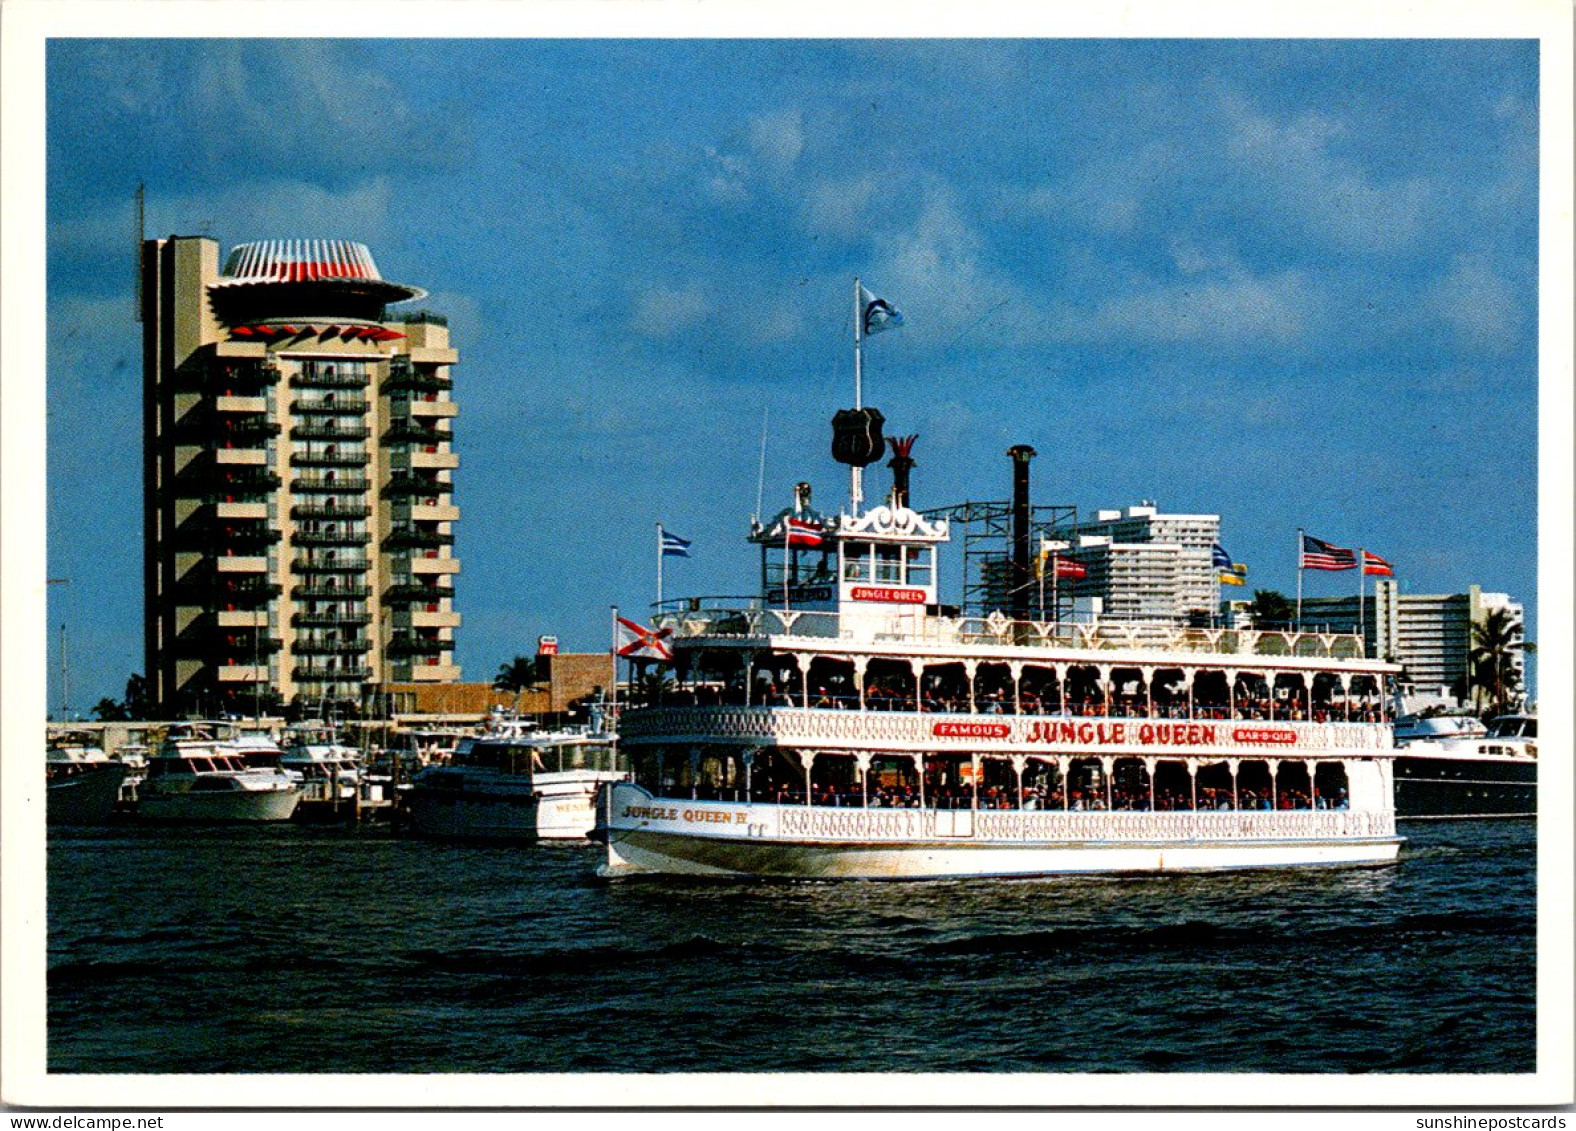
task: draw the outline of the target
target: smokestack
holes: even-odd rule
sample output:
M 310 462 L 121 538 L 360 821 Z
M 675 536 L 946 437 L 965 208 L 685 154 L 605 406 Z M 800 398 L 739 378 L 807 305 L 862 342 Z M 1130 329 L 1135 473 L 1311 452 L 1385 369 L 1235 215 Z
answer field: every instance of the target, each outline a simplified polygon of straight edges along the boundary
M 1023 621 L 1029 620 L 1030 600 L 1030 461 L 1038 454 L 1033 447 L 1019 444 L 1007 450 L 1013 461 L 1012 537 L 1012 565 L 1009 572 L 1010 586 L 1009 607 L 1012 620 Z
M 893 504 L 895 508 L 907 508 L 909 504 L 910 484 L 910 473 L 915 464 L 910 454 L 919 435 L 915 434 L 903 437 L 888 437 L 887 441 L 893 452 L 893 458 L 888 464 L 893 473 Z

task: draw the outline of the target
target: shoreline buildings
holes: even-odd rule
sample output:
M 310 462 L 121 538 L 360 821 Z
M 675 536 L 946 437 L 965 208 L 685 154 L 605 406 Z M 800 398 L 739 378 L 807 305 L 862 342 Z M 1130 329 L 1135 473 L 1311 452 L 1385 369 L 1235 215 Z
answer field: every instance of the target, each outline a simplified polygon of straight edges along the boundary
M 383 280 L 366 246 L 339 240 L 270 241 L 236 246 L 220 270 L 218 242 L 209 238 L 173 236 L 143 244 L 141 293 L 144 351 L 145 650 L 151 697 L 164 713 L 249 711 L 276 693 L 282 703 L 359 705 L 387 684 L 456 682 L 453 583 L 461 564 L 452 554 L 455 507 L 450 367 L 459 360 L 441 315 L 390 309 L 425 295 L 421 289 Z
M 1208 514 L 1165 514 L 1150 503 L 1125 508 L 1097 510 L 1093 519 L 1056 531 L 1068 547 L 1060 553 L 1085 568 L 1086 577 L 1061 583 L 1075 599 L 1075 607 L 1098 613 L 1101 620 L 1186 625 L 1192 622 L 1208 624 L 1219 603 L 1219 587 L 1211 551 L 1220 538 L 1220 516 Z

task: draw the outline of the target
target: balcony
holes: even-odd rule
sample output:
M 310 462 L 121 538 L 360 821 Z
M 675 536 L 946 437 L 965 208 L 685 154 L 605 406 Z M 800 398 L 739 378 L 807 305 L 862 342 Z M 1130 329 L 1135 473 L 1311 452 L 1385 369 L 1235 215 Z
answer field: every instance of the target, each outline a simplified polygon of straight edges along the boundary
M 267 558 L 263 556 L 236 556 L 232 555 L 213 558 L 215 570 L 219 573 L 266 573 L 268 568 Z
M 394 616 L 394 624 L 396 628 L 430 628 L 434 629 L 459 627 L 461 623 L 461 614 L 455 610 L 444 611 L 417 609 L 397 611 Z
M 291 619 L 292 625 L 305 628 L 359 627 L 371 623 L 371 614 L 366 612 L 349 612 L 321 611 L 319 612 L 296 612 Z
M 370 544 L 371 535 L 364 531 L 341 531 L 337 532 L 296 530 L 292 536 L 292 542 L 299 546 L 339 546 L 344 545 L 353 546 Z
M 441 444 L 451 442 L 453 438 L 451 430 L 423 426 L 408 420 L 395 422 L 383 435 L 383 441 L 392 444 Z
M 384 497 L 395 498 L 413 497 L 431 499 L 435 505 L 437 499 L 452 493 L 453 485 L 428 476 L 417 476 L 407 472 L 395 472 L 383 490 Z
M 454 534 L 414 529 L 395 528 L 383 541 L 382 548 L 390 552 L 418 548 L 436 548 L 454 545 Z
M 456 682 L 460 679 L 461 671 L 459 665 L 439 663 L 415 664 L 399 667 L 396 678 L 403 682 Z
M 266 610 L 249 609 L 245 610 L 233 610 L 225 609 L 214 612 L 215 624 L 222 629 L 243 628 L 247 629 L 268 628 L 269 615 Z
M 459 457 L 457 453 L 440 451 L 436 452 L 418 451 L 399 452 L 395 450 L 391 462 L 394 467 L 401 468 L 440 470 L 451 470 L 459 467 Z
M 367 387 L 370 383 L 370 377 L 366 372 L 347 371 L 341 367 L 323 368 L 308 365 L 302 372 L 292 375 L 289 382 L 290 386 L 296 388 L 314 388 L 359 389 Z
M 454 595 L 453 587 L 444 585 L 427 585 L 402 581 L 390 586 L 384 593 L 384 601 L 390 604 L 436 604 L 444 600 L 452 599 Z
M 293 645 L 293 652 L 299 655 L 363 655 L 370 650 L 372 643 L 369 638 L 361 637 L 348 640 L 315 640 L 298 636 Z
M 305 556 L 295 558 L 292 562 L 292 571 L 301 574 L 328 573 L 361 573 L 369 569 L 372 563 L 368 558 L 358 555 L 332 558 Z
M 262 447 L 248 448 L 216 447 L 209 449 L 215 462 L 220 468 L 235 467 L 266 467 L 268 460 L 268 452 Z
M 365 467 L 370 459 L 370 454 L 364 450 L 352 452 L 291 452 L 290 465 L 294 467 Z
M 227 499 L 223 500 L 215 499 L 212 503 L 214 510 L 214 517 L 218 520 L 247 520 L 266 521 L 268 514 L 267 502 L 262 500 L 242 501 Z
M 237 683 L 252 683 L 267 682 L 269 669 L 265 666 L 237 665 L 220 665 L 215 668 L 216 681 L 222 684 Z
M 399 522 L 449 522 L 458 521 L 460 517 L 460 507 L 450 504 L 438 504 L 414 503 L 396 508 L 393 517 Z
M 392 402 L 394 411 L 403 411 L 414 417 L 441 418 L 452 418 L 458 415 L 459 407 L 455 402 L 447 400 L 431 400 L 413 399 L 407 402 L 403 401 Z
M 411 557 L 406 564 L 411 574 L 451 574 L 458 573 L 460 569 L 460 563 L 459 559 L 423 556 L 421 557 Z
M 370 400 L 361 396 L 340 395 L 330 398 L 295 398 L 291 405 L 292 412 L 297 414 L 348 415 L 363 415 L 368 409 Z
M 306 474 L 295 477 L 291 482 L 292 492 L 307 493 L 315 492 L 322 493 L 336 492 L 347 493 L 362 493 L 370 488 L 370 481 L 365 475 L 347 475 L 332 477 Z
M 242 578 L 230 577 L 215 587 L 207 588 L 211 599 L 216 605 L 235 604 L 249 605 L 278 597 L 283 589 L 278 583 L 259 578 Z
M 330 421 L 324 422 L 313 418 L 295 422 L 291 428 L 290 435 L 292 439 L 336 441 L 359 441 L 367 439 L 370 435 L 370 428 L 363 424 L 341 424 Z
M 386 653 L 391 656 L 434 656 L 453 651 L 455 645 L 453 639 L 439 639 L 435 637 L 426 637 L 407 632 L 394 632 L 386 647 Z
M 418 391 L 444 391 L 452 388 L 452 379 L 429 370 L 414 369 L 401 366 L 391 367 L 390 375 L 382 382 L 381 388 L 384 393 L 403 390 Z
M 217 396 L 213 404 L 216 413 L 261 414 L 267 412 L 267 402 L 265 397 L 222 394 Z
M 280 434 L 281 426 L 275 421 L 250 417 L 239 419 L 229 427 L 218 426 L 215 430 L 215 435 L 222 440 L 233 440 L 238 443 L 256 443 Z
M 367 598 L 371 593 L 370 587 L 363 583 L 346 583 L 335 586 L 312 581 L 295 584 L 290 592 L 295 600 L 358 600 Z
M 364 681 L 370 679 L 372 674 L 370 667 L 362 665 L 349 665 L 332 668 L 314 664 L 303 664 L 295 666 L 293 676 L 299 682 L 333 682 Z
M 293 504 L 290 510 L 291 518 L 299 520 L 350 520 L 365 519 L 371 515 L 371 507 L 363 503 L 351 503 L 339 505 L 331 505 L 311 503 Z

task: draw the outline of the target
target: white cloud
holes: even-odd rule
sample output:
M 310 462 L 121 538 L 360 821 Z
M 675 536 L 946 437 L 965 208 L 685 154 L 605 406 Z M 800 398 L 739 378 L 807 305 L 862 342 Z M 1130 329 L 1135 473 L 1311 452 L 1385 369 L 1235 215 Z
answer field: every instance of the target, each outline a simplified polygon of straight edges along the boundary
M 805 144 L 802 112 L 795 110 L 787 110 L 754 118 L 749 125 L 749 137 L 752 148 L 765 164 L 775 171 L 784 172 L 796 162 L 803 151 Z
M 1223 344 L 1266 341 L 1289 342 L 1306 334 L 1320 304 L 1307 278 L 1299 272 L 1289 271 L 1259 278 L 1238 271 L 1221 278 L 1154 283 L 1126 294 L 1114 296 L 1085 311 L 1062 310 L 1052 319 L 1051 330 L 1056 336 L 1081 341 L 1192 342 Z
M 809 188 L 801 212 L 801 222 L 804 228 L 814 234 L 848 238 L 858 235 L 865 223 L 867 209 L 876 192 L 878 181 L 874 174 L 867 173 L 850 178 L 820 180 Z
M 1234 94 L 1223 95 L 1218 102 L 1228 130 L 1224 145 L 1251 186 L 1256 184 L 1265 195 L 1257 204 L 1272 209 L 1283 220 L 1302 227 L 1342 247 L 1365 251 L 1397 249 L 1414 244 L 1425 233 L 1436 190 L 1425 177 L 1406 177 L 1383 181 L 1369 177 L 1355 162 L 1337 152 L 1337 144 L 1347 132 L 1341 123 L 1320 114 L 1307 114 L 1289 122 L 1277 121 Z
M 1427 309 L 1450 326 L 1465 341 L 1476 346 L 1506 347 L 1523 322 L 1512 285 L 1496 270 L 1486 255 L 1457 255 L 1452 261 L 1450 269 L 1430 290 L 1425 304 Z
M 655 286 L 648 289 L 636 297 L 633 323 L 636 330 L 649 337 L 668 337 L 679 331 L 697 323 L 707 316 L 711 308 L 704 291 L 699 285 L 692 284 L 682 287 Z

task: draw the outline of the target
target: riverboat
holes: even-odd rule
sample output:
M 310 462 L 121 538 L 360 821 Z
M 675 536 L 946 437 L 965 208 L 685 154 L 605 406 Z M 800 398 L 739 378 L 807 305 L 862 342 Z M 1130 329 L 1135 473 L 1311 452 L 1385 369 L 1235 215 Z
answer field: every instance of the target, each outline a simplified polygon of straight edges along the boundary
M 504 841 L 585 840 L 595 824 L 595 797 L 600 787 L 628 779 L 611 734 L 593 727 L 540 730 L 526 721 L 497 719 L 486 733 L 461 739 L 446 763 L 434 763 L 417 773 L 403 799 L 411 832 L 434 839 Z
M 886 503 L 860 512 L 857 480 L 850 509 L 832 516 L 815 511 L 807 484 L 797 486 L 793 505 L 750 530 L 761 559 L 760 595 L 743 602 L 692 598 L 658 615 L 653 631 L 671 651 L 676 688 L 658 703 L 626 706 L 619 730 L 635 779 L 602 792 L 596 838 L 606 841 L 606 876 L 645 872 L 719 876 L 912 879 L 1387 864 L 1397 859 L 1391 727 L 1383 691 L 1396 666 L 1365 656 L 1359 636 L 1006 615 L 965 616 L 938 601 L 939 551 L 950 538 L 949 521 L 909 508 L 906 471 Z M 1013 570 L 1032 579 L 1028 558 L 1027 447 L 1015 448 Z
M 1537 718 L 1529 714 L 1513 714 L 1493 718 L 1486 727 L 1473 717 L 1451 716 L 1397 720 L 1395 732 L 1397 751 L 1394 773 L 1397 816 L 1403 819 L 1535 818 L 1537 810 Z

